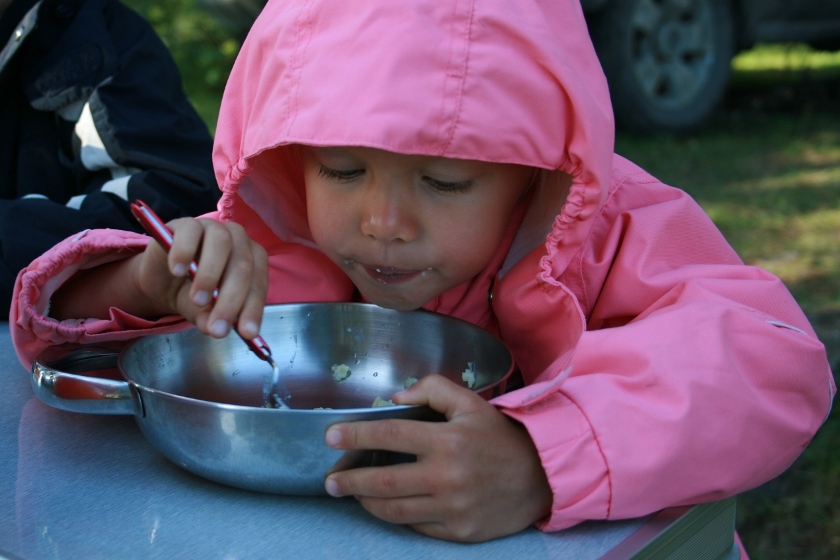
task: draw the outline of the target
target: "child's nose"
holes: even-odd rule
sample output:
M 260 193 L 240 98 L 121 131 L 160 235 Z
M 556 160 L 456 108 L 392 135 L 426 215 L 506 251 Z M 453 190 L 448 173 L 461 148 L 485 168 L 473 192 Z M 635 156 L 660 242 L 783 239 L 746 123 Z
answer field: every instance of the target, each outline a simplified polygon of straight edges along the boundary
M 395 189 L 375 187 L 368 190 L 363 202 L 361 228 L 363 235 L 385 242 L 398 241 L 410 241 L 417 235 L 418 225 L 411 207 L 411 203 Z

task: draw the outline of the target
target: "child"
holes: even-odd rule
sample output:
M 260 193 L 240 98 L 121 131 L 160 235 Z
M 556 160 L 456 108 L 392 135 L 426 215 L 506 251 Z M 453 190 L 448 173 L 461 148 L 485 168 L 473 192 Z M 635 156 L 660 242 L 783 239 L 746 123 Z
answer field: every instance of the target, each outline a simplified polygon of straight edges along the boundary
M 532 524 L 551 532 L 586 520 L 638 517 L 668 507 L 720 499 L 754 487 L 783 472 L 802 451 L 827 414 L 835 390 L 824 350 L 798 306 L 778 278 L 742 263 L 698 206 L 684 193 L 663 184 L 613 152 L 613 126 L 607 89 L 577 0 L 468 2 L 418 0 L 372 1 L 350 5 L 325 1 L 270 1 L 247 38 L 228 83 L 218 123 L 214 160 L 223 197 L 213 218 L 174 220 L 175 244 L 169 255 L 146 237 L 119 231 L 94 231 L 65 240 L 20 274 L 10 320 L 17 352 L 27 368 L 39 351 L 54 343 L 124 339 L 186 328 L 184 317 L 212 336 L 225 336 L 237 317 L 245 337 L 258 334 L 264 302 L 364 301 L 399 309 L 425 309 L 466 319 L 502 337 L 513 352 L 525 386 L 488 402 L 470 391 L 432 375 L 393 397 L 396 403 L 427 404 L 447 415 L 448 422 L 383 421 L 332 426 L 324 436 L 331 447 L 387 449 L 417 455 L 416 463 L 329 473 L 324 484 L 332 496 L 356 496 L 371 514 L 445 540 L 480 541 L 516 532 Z M 194 257 L 201 263 L 194 282 L 186 280 L 186 265 Z

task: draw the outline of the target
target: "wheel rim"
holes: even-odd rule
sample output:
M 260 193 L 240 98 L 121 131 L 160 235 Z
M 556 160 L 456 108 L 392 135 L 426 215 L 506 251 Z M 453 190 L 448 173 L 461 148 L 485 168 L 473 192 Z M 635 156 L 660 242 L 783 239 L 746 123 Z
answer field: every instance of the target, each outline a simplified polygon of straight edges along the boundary
M 631 18 L 630 36 L 633 70 L 637 83 L 649 101 L 660 109 L 675 109 L 694 102 L 707 84 L 715 57 L 714 20 L 710 4 L 707 0 L 636 0 Z

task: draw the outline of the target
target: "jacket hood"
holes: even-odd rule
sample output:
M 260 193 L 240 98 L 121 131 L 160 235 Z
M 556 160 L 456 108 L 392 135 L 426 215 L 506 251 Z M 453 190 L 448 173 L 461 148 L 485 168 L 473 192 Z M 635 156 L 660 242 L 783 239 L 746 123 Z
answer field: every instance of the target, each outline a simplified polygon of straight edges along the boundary
M 292 150 L 281 148 L 290 144 L 364 146 L 396 152 L 519 164 L 567 172 L 574 178 L 565 206 L 554 224 L 555 232 L 586 220 L 602 202 L 611 176 L 614 128 L 607 84 L 591 42 L 579 0 L 368 0 L 360 2 L 270 0 L 247 36 L 228 81 L 217 125 L 214 164 L 223 195 L 220 206 L 222 220 L 255 213 L 262 218 L 262 236 L 267 230 L 284 241 L 311 245 L 302 183 Z

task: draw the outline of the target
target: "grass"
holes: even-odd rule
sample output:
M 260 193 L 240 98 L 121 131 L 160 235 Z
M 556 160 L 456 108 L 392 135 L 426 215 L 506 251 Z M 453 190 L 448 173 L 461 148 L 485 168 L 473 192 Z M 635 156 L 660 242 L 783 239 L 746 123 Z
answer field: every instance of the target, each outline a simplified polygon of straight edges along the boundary
M 723 107 L 705 129 L 690 137 L 633 138 L 619 133 L 616 150 L 663 180 L 688 192 L 703 206 L 746 262 L 764 267 L 783 279 L 809 316 L 829 351 L 835 379 L 840 371 L 840 139 L 840 53 L 815 52 L 800 45 L 761 46 L 738 56 L 733 63 L 733 84 Z M 836 409 L 805 452 L 784 475 L 739 497 L 738 529 L 753 560 L 840 559 L 840 453 L 840 413 Z M 194 0 L 125 0 L 150 20 L 171 50 L 182 71 L 188 96 L 213 131 L 224 83 L 240 43 L 194 5 Z

